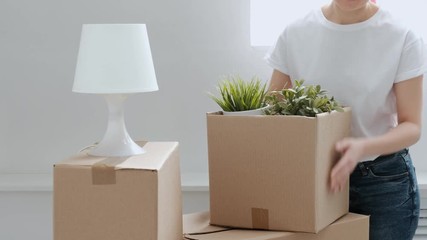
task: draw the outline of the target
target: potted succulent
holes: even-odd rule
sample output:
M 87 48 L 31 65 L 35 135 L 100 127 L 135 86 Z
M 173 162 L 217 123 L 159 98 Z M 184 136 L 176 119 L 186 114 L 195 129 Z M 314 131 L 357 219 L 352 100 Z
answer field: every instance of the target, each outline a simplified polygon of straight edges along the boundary
M 220 96 L 218 97 L 210 93 L 209 94 L 212 99 L 222 108 L 224 115 L 263 115 L 266 108 L 265 98 L 267 93 L 266 87 L 266 83 L 262 83 L 261 79 L 254 77 L 249 81 L 245 81 L 239 76 L 229 76 L 224 79 L 218 84 L 218 89 Z
M 294 86 L 291 88 L 285 88 L 280 91 L 273 91 L 266 96 L 266 102 L 270 107 L 264 111 L 266 115 L 296 115 L 313 117 L 320 113 L 336 111 L 343 112 L 344 110 L 340 104 L 332 97 L 328 97 L 325 90 L 321 89 L 321 85 L 304 85 L 304 80 L 296 80 Z

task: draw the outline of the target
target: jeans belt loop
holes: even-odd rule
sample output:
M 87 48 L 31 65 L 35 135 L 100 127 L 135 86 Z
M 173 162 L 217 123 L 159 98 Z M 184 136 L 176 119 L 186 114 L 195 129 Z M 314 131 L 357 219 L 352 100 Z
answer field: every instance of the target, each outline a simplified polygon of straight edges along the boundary
M 405 155 L 408 155 L 409 151 L 409 149 L 407 148 L 404 149 Z
M 368 168 L 362 163 L 364 162 L 359 162 L 358 165 L 358 167 L 362 174 L 362 176 L 367 176 L 368 174 Z

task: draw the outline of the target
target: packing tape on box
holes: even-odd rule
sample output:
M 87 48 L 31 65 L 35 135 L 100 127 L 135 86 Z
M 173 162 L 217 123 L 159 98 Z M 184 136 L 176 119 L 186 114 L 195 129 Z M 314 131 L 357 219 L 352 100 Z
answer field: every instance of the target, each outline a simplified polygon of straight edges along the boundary
M 269 229 L 269 213 L 268 209 L 256 208 L 252 208 L 252 228 L 255 229 Z
M 129 157 L 109 157 L 105 159 L 94 164 L 91 169 L 92 173 L 92 184 L 95 185 L 107 185 L 116 184 L 116 171 L 115 167 L 120 164 L 126 161 Z M 138 144 L 142 147 L 148 142 L 146 141 L 139 141 Z
M 233 228 L 226 228 L 222 229 L 213 231 L 209 231 L 196 233 L 183 233 L 184 239 L 192 240 L 196 240 L 199 239 L 195 236 L 204 235 L 214 234 L 216 233 L 228 231 L 233 230 Z
M 118 158 L 108 158 L 94 164 L 91 169 L 92 171 L 92 184 L 95 185 L 102 185 L 115 184 L 116 182 L 116 173 L 115 166 L 127 160 L 127 158 L 122 158 L 116 157 Z

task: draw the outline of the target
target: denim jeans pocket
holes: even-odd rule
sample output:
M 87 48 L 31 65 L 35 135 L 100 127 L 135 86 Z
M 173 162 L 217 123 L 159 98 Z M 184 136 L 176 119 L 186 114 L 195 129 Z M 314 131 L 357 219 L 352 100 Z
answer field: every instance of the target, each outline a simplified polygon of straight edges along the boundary
M 390 157 L 377 162 L 368 167 L 370 173 L 372 177 L 379 179 L 387 180 L 389 181 L 393 180 L 397 180 L 409 176 L 409 171 L 408 166 L 402 154 L 398 153 Z
M 412 239 L 418 224 L 419 208 L 419 193 L 416 182 L 416 178 L 414 169 L 410 155 L 406 149 L 393 154 L 380 157 L 373 161 L 361 163 L 356 169 L 355 173 L 351 175 L 350 190 L 350 211 L 363 214 L 370 215 L 370 239 L 381 240 L 393 239 L 406 240 Z

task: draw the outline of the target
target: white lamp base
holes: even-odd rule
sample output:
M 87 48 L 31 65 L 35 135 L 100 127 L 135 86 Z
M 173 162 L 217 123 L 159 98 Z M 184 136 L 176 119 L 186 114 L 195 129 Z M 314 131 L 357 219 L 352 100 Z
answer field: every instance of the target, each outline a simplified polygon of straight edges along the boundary
M 127 98 L 129 94 L 109 94 L 104 96 L 107 102 L 109 111 L 109 117 L 108 126 L 105 134 L 103 138 L 89 153 L 90 155 L 97 156 L 122 157 L 142 154 L 146 151 L 135 143 L 130 137 L 126 129 L 124 119 L 124 115 L 123 104 Z

